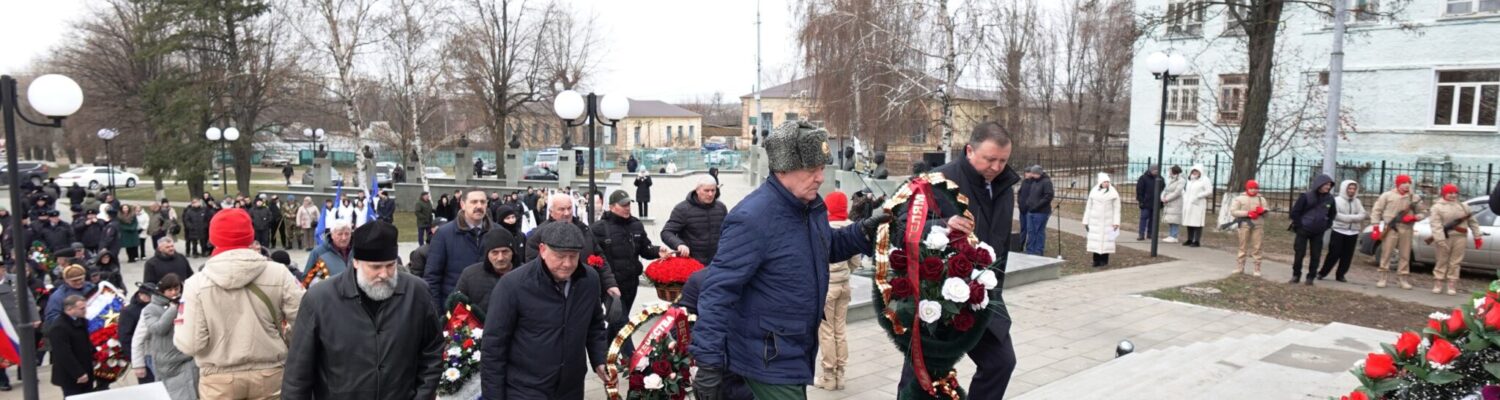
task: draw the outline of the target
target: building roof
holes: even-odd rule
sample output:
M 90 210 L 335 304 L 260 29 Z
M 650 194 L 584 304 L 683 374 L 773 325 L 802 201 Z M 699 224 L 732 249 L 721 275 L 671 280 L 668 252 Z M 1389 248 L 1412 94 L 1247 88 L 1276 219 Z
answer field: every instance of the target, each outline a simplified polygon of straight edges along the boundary
M 777 99 L 784 98 L 813 98 L 815 75 L 796 79 L 789 82 L 767 88 L 760 91 L 761 97 Z M 959 87 L 955 94 L 955 98 L 961 100 L 992 101 L 998 101 L 1000 97 L 999 92 L 987 90 Z M 756 94 L 753 92 L 739 97 L 743 99 L 751 99 Z M 932 84 L 937 85 L 941 83 L 934 77 L 928 77 Z
M 688 118 L 702 116 L 699 114 L 681 107 L 663 102 L 658 100 L 640 100 L 630 99 L 630 106 L 627 118 L 656 117 L 683 117 Z

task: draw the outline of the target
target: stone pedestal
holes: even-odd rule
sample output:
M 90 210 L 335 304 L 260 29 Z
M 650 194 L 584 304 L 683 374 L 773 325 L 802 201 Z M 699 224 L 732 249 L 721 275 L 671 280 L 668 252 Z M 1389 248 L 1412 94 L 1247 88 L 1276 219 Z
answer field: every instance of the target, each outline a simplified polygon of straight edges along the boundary
M 462 186 L 468 184 L 468 180 L 472 178 L 474 172 L 472 154 L 467 148 L 459 148 L 454 150 L 455 174 L 455 184 Z
M 331 184 L 331 164 L 329 159 L 325 157 L 316 157 L 312 159 L 313 181 L 313 188 L 315 192 L 324 192 Z
M 505 176 L 505 181 L 507 186 L 515 187 L 519 186 L 519 180 L 524 176 L 524 172 L 521 158 L 517 151 L 508 151 L 505 155 L 503 169 Z
M 770 175 L 768 158 L 764 147 L 757 146 L 753 148 L 751 168 L 749 176 L 751 185 L 759 185 L 764 179 Z
M 560 151 L 558 160 L 554 167 L 558 175 L 558 187 L 563 188 L 571 186 L 576 177 L 576 169 L 574 159 L 575 156 L 572 151 Z

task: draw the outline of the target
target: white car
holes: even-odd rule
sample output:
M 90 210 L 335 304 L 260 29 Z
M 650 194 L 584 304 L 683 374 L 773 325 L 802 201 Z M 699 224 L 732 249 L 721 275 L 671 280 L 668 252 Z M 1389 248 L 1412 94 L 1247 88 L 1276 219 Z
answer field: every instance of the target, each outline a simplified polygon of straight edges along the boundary
M 111 172 L 113 169 L 113 180 L 116 186 L 123 184 L 126 188 L 134 188 L 140 179 L 136 174 L 127 172 L 118 168 L 87 166 L 73 169 L 56 177 L 57 184 L 61 187 L 68 187 L 76 183 L 91 190 L 96 190 L 102 187 L 109 185 Z
M 426 167 L 423 174 L 425 178 L 432 179 L 444 179 L 451 178 L 442 168 L 438 167 Z
M 1464 201 L 1473 214 L 1474 221 L 1478 223 L 1487 238 L 1482 249 L 1466 248 L 1462 267 L 1469 269 L 1500 271 L 1500 224 L 1494 211 L 1489 208 L 1488 203 L 1489 196 L 1481 196 Z M 1414 264 L 1432 265 L 1436 262 L 1435 249 L 1425 241 L 1433 235 L 1429 219 L 1424 219 L 1414 224 L 1414 231 L 1411 257 Z M 1363 231 L 1359 239 L 1361 249 L 1373 248 L 1378 258 L 1379 250 L 1379 243 L 1370 243 L 1371 228 L 1367 227 Z M 1473 246 L 1470 241 L 1466 246 Z

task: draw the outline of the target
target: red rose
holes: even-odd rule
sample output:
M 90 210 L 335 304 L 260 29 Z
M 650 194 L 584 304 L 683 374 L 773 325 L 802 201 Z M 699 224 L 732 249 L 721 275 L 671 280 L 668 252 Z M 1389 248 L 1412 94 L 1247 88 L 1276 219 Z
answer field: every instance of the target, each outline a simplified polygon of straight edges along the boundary
M 603 258 L 598 255 L 590 255 L 587 259 L 587 264 L 596 268 L 601 268 L 604 266 L 604 262 Z
M 958 253 L 949 258 L 948 263 L 948 276 L 964 279 L 969 279 L 974 267 L 974 265 L 970 259 L 961 253 Z
M 921 276 L 923 280 L 937 280 L 942 277 L 943 265 L 942 260 L 936 257 L 928 257 L 922 261 Z
M 1439 321 L 1435 319 L 1430 318 L 1427 322 L 1427 327 L 1433 331 L 1437 332 L 1441 332 L 1443 324 Z
M 907 255 L 905 251 L 901 249 L 894 249 L 889 256 L 889 260 L 890 268 L 898 273 L 905 274 L 907 267 Z
M 1462 333 L 1467 328 L 1461 309 L 1454 309 L 1451 313 L 1450 317 L 1447 321 L 1447 327 L 1450 335 L 1456 335 Z
M 1416 356 L 1417 349 L 1420 344 L 1421 340 L 1420 336 L 1410 330 L 1402 333 L 1394 345 L 1394 346 L 1400 356 L 1409 358 Z
M 911 286 L 911 282 L 905 277 L 899 277 L 893 279 L 889 282 L 891 286 L 891 295 L 893 299 L 898 299 L 910 297 L 915 293 Z
M 987 292 L 982 283 L 975 281 L 969 283 L 970 296 L 966 304 L 977 305 L 984 301 Z
M 670 362 L 663 360 L 657 360 L 651 364 L 652 371 L 664 379 L 672 372 L 672 368 Z
M 471 348 L 474 344 L 474 342 L 472 338 L 466 338 L 462 345 L 463 349 L 467 349 Z
M 988 267 L 994 262 L 989 252 L 985 250 L 977 248 L 973 248 L 967 254 L 968 258 L 972 260 L 977 265 Z
M 1390 355 L 1381 353 L 1369 353 L 1365 361 L 1364 372 L 1367 377 L 1378 380 L 1395 376 L 1397 370 L 1393 359 Z
M 1348 395 L 1341 397 L 1341 400 L 1370 400 L 1368 396 L 1364 392 L 1360 390 L 1354 390 Z
M 1435 336 L 1432 340 L 1432 344 L 1426 355 L 1427 360 L 1442 365 L 1446 365 L 1452 362 L 1460 353 L 1459 349 L 1446 340 Z
M 969 243 L 967 234 L 954 230 L 950 230 L 948 237 L 951 247 L 956 251 L 962 253 L 970 250 L 974 248 Z
M 1491 307 L 1485 314 L 1483 324 L 1491 330 L 1500 330 L 1500 307 Z
M 639 391 L 644 390 L 644 374 L 638 373 L 630 373 L 629 384 L 630 390 L 635 391 Z
M 975 318 L 971 311 L 967 308 L 962 308 L 959 314 L 954 316 L 951 321 L 952 326 L 957 330 L 961 332 L 966 332 L 974 326 L 975 322 Z

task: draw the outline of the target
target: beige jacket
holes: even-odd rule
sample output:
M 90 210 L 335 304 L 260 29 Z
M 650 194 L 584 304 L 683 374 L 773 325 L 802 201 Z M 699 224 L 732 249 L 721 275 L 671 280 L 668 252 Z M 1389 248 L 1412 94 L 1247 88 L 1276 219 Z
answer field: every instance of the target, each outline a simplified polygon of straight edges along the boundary
M 1269 210 L 1268 204 L 1266 202 L 1264 196 L 1250 196 L 1245 194 L 1241 194 L 1235 198 L 1231 204 L 1230 213 L 1233 217 L 1238 218 L 1248 217 L 1250 212 L 1258 208 L 1263 207 Z M 1263 216 L 1255 222 L 1258 227 L 1266 218 Z
M 1460 238 L 1469 235 L 1457 231 L 1445 232 L 1443 227 L 1451 221 L 1455 221 L 1469 215 L 1469 208 L 1462 203 L 1456 201 L 1439 200 L 1431 208 L 1431 214 L 1430 223 L 1432 234 L 1434 240 L 1446 240 L 1450 234 Z M 1465 226 L 1471 232 L 1482 232 L 1480 226 L 1475 219 L 1471 217 L 1459 226 Z
M 267 295 L 271 302 L 279 306 L 288 324 L 288 334 L 297 315 L 304 290 L 286 268 L 249 249 L 238 249 L 224 252 L 209 259 L 200 273 L 194 275 L 184 283 L 183 307 L 177 318 L 173 342 L 180 351 L 194 358 L 203 375 L 231 372 L 250 371 L 283 367 L 288 349 L 266 305 L 246 287 L 253 282 Z
M 859 268 L 860 257 L 857 255 L 848 260 L 834 263 L 830 263 L 829 272 L 830 274 L 829 285 L 841 285 L 847 283 L 853 270 Z M 852 221 L 844 220 L 846 221 L 830 221 L 829 224 L 835 230 L 852 224 Z
M 1374 204 L 1370 214 L 1371 224 L 1376 225 L 1385 224 L 1403 211 L 1411 204 L 1415 218 L 1420 219 L 1424 218 L 1427 211 L 1419 196 L 1414 191 L 1405 195 L 1399 194 L 1395 188 L 1380 195 Z

